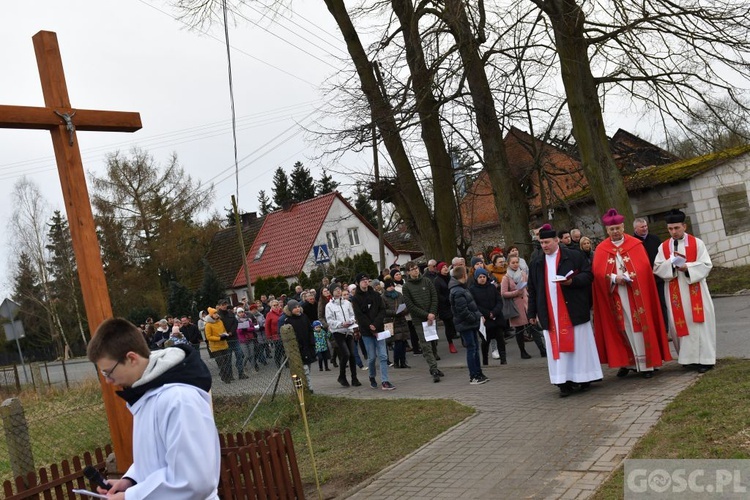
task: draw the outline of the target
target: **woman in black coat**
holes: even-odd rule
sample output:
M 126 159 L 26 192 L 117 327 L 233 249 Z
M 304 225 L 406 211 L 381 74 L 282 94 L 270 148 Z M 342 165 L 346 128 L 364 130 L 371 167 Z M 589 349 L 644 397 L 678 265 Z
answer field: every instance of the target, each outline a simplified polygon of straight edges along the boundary
M 436 267 L 438 274 L 434 280 L 434 283 L 438 298 L 438 317 L 444 323 L 446 336 L 450 352 L 455 354 L 457 351 L 454 345 L 454 339 L 458 337 L 453 319 L 453 315 L 450 304 L 449 297 L 450 293 L 448 284 L 450 279 L 449 268 L 445 262 L 439 262 Z
M 500 359 L 501 364 L 507 364 L 507 360 L 503 330 L 503 326 L 505 322 L 502 313 L 502 309 L 503 305 L 501 297 L 496 287 L 489 281 L 489 274 L 484 268 L 478 268 L 474 274 L 474 283 L 469 289 L 477 305 L 485 320 L 486 338 L 482 338 L 481 346 L 483 366 L 488 364 L 488 353 L 491 340 L 495 339 L 498 347 L 498 352 L 493 352 L 493 358 Z

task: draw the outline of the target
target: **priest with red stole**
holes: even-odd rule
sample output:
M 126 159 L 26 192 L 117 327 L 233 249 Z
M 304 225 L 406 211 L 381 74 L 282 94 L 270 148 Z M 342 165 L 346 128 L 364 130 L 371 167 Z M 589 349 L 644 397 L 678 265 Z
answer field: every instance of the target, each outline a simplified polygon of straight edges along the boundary
M 713 266 L 704 242 L 686 232 L 685 214 L 678 210 L 672 210 L 665 218 L 670 236 L 659 248 L 654 264 L 654 273 L 665 280 L 665 294 L 668 304 L 669 334 L 678 353 L 678 362 L 683 365 L 696 368 L 701 374 L 714 367 L 716 360 L 716 327 L 714 306 L 705 280 Z
M 591 324 L 591 266 L 582 252 L 569 249 L 561 245 L 556 232 L 549 224 L 544 224 L 538 233 L 542 252 L 531 262 L 528 284 L 529 303 L 527 313 L 530 323 L 542 326 L 546 345 L 548 369 L 551 383 L 558 386 L 561 397 L 566 397 L 578 390 L 586 390 L 591 382 L 603 378 Z
M 600 361 L 612 367 L 620 367 L 617 377 L 624 377 L 631 371 L 642 373 L 645 378 L 652 378 L 655 368 L 661 366 L 663 361 L 670 361 L 671 357 L 654 276 L 648 255 L 641 241 L 625 233 L 624 218 L 614 209 L 609 209 L 602 219 L 608 238 L 598 245 L 595 252 L 592 268 L 593 273 L 594 329 Z

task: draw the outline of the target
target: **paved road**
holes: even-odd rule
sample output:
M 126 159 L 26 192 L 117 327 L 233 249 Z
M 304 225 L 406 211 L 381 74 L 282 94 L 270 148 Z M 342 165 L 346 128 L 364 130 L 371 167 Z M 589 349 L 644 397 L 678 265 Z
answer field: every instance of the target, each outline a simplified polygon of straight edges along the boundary
M 364 387 L 345 389 L 338 385 L 333 374 L 314 372 L 315 393 L 364 398 L 426 398 L 449 397 L 476 408 L 476 414 L 344 495 L 349 498 L 368 499 L 411 498 L 415 499 L 456 498 L 486 499 L 503 498 L 587 498 L 618 467 L 637 441 L 657 422 L 664 408 L 676 395 L 695 381 L 699 375 L 684 369 L 675 362 L 669 363 L 651 381 L 633 376 L 618 380 L 613 369 L 605 369 L 603 381 L 593 385 L 589 392 L 560 399 L 557 388 L 549 384 L 545 361 L 532 346 L 529 352 L 536 357 L 530 360 L 521 360 L 515 343 L 508 343 L 509 364 L 504 366 L 493 360 L 485 371 L 492 381 L 482 386 L 469 386 L 463 350 L 453 356 L 442 345 L 440 365 L 447 377 L 439 384 L 432 383 L 422 358 L 408 355 L 412 370 L 390 370 L 391 379 L 398 389 L 390 393 Z M 746 341 L 750 328 L 750 296 L 715 299 L 718 322 L 717 348 L 720 356 L 750 357 L 750 346 Z M 367 380 L 366 372 L 360 372 L 363 381 Z
M 685 370 L 675 362 L 668 364 L 650 381 L 633 376 L 617 380 L 614 370 L 606 369 L 603 382 L 593 385 L 589 392 L 560 400 L 557 388 L 549 384 L 545 362 L 532 345 L 529 350 L 535 358 L 521 361 L 515 343 L 508 343 L 509 365 L 502 366 L 494 359 L 485 372 L 492 380 L 483 386 L 469 386 L 464 353 L 450 354 L 442 341 L 440 366 L 447 375 L 442 383 L 433 384 L 421 357 L 408 356 L 411 370 L 391 370 L 391 379 L 398 389 L 389 393 L 364 387 L 343 389 L 336 381 L 336 372 L 312 372 L 315 393 L 360 398 L 452 398 L 477 409 L 477 413 L 345 495 L 352 498 L 382 499 L 407 497 L 416 499 L 451 498 L 491 499 L 500 498 L 587 498 L 625 458 L 639 438 L 655 424 L 665 406 L 681 391 L 698 378 L 695 372 Z M 719 357 L 750 357 L 750 296 L 714 298 L 717 315 L 717 350 Z M 67 364 L 70 379 L 94 377 L 91 363 L 81 361 Z M 216 390 L 224 394 L 252 386 L 244 381 L 224 386 L 217 384 Z M 267 366 L 254 379 L 271 379 L 274 370 Z M 62 372 L 50 364 L 50 374 Z M 367 372 L 360 372 L 362 381 L 367 381 Z M 209 361 L 209 367 L 215 371 L 215 363 Z

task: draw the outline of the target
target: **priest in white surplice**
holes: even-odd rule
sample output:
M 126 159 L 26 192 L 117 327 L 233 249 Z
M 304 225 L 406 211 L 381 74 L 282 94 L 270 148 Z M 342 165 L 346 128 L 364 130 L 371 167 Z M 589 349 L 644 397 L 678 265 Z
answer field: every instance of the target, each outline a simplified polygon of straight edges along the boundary
M 712 263 L 704 242 L 686 232 L 685 214 L 678 210 L 672 210 L 665 219 L 671 237 L 660 245 L 654 265 L 654 273 L 665 281 L 665 293 L 668 305 L 669 327 L 669 334 L 678 352 L 678 362 L 683 365 L 695 367 L 701 374 L 714 367 L 716 360 L 716 327 L 714 307 L 706 281 L 707 276 L 712 268 Z
M 591 323 L 591 286 L 593 278 L 590 265 L 582 252 L 568 249 L 560 245 L 556 233 L 548 223 L 539 230 L 539 239 L 543 253 L 531 262 L 528 284 L 529 301 L 527 314 L 532 325 L 538 321 L 543 330 L 546 344 L 548 366 L 551 383 L 559 387 L 561 397 L 566 397 L 576 390 L 586 390 L 591 381 L 602 379 L 602 372 Z

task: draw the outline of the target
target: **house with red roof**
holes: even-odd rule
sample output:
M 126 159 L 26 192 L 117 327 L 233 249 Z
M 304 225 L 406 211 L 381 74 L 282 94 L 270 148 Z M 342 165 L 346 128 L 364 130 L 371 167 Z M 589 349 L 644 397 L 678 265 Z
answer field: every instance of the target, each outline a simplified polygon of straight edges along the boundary
M 266 215 L 258 232 L 248 250 L 246 260 L 252 285 L 257 279 L 283 275 L 292 284 L 301 272 L 309 273 L 317 266 L 355 255 L 365 251 L 369 252 L 377 263 L 379 258 L 377 230 L 337 191 L 289 206 Z M 232 292 L 241 298 L 247 294 L 247 282 L 241 264 L 236 267 L 235 276 L 231 285 Z M 385 246 L 385 259 L 387 264 L 408 262 L 411 258 L 409 253 L 401 253 L 386 241 Z

